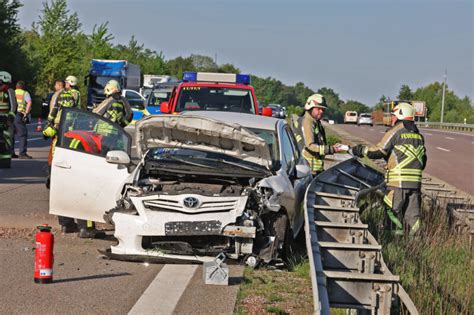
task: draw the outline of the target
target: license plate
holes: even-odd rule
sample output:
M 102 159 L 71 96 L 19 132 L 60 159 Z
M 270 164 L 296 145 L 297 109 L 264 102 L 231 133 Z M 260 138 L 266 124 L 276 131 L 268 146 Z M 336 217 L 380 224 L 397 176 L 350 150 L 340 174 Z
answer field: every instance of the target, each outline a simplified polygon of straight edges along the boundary
M 196 235 L 217 235 L 221 234 L 222 226 L 220 221 L 215 220 L 213 221 L 190 221 L 192 222 L 185 221 L 169 222 L 165 223 L 165 235 L 173 236 Z

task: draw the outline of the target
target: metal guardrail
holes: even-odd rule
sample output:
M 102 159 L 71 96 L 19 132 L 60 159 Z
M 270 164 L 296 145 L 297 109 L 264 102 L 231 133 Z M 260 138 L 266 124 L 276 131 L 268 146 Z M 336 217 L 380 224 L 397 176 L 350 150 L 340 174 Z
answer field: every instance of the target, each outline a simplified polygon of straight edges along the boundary
M 362 195 L 383 183 L 383 174 L 361 163 L 356 159 L 351 159 L 340 163 L 317 176 L 308 187 L 305 198 L 305 233 L 313 292 L 314 314 L 330 315 L 330 307 L 352 310 L 357 310 L 357 314 L 389 315 L 397 299 L 404 305 L 410 314 L 419 314 L 413 302 L 400 284 L 398 276 L 392 274 L 384 262 L 381 252 L 381 247 L 368 230 L 368 226 L 360 221 L 360 210 L 357 205 L 358 196 Z
M 448 130 L 459 131 L 470 132 L 474 132 L 474 124 L 451 123 L 450 123 L 428 122 L 416 122 L 417 126 L 423 128 L 443 129 Z

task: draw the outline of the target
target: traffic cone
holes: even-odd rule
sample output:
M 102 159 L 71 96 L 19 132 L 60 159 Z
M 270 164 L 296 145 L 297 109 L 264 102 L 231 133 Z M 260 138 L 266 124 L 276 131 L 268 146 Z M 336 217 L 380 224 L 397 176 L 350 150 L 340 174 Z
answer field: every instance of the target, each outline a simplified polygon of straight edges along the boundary
M 36 130 L 37 132 L 41 132 L 43 131 L 42 120 L 43 119 L 39 118 L 37 124 Z

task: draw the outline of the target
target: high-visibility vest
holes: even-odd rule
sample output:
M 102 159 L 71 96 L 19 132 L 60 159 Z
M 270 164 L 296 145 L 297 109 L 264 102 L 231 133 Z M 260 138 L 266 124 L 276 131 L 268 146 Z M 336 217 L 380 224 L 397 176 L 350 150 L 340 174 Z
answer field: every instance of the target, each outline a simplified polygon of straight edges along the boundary
M 86 131 L 77 130 L 75 131 L 69 131 L 64 134 L 65 137 L 72 139 L 70 143 L 69 148 L 76 150 L 81 143 L 86 153 L 96 154 L 100 154 L 102 149 L 101 143 L 102 139 L 102 136 L 97 134 Z
M 314 142 L 319 145 L 319 152 L 314 152 L 305 147 L 304 131 L 303 128 L 304 120 L 307 119 L 306 115 L 299 117 L 293 114 L 292 119 L 292 127 L 294 131 L 298 146 L 302 150 L 303 156 L 308 162 L 312 171 L 315 172 L 320 172 L 324 170 L 324 159 L 325 153 L 327 146 L 327 142 L 325 133 L 324 129 L 319 121 L 313 121 L 311 125 L 312 127 L 311 131 L 314 136 Z
M 0 114 L 8 114 L 10 111 L 10 102 L 8 92 L 6 92 L 0 91 Z
M 27 103 L 25 99 L 26 91 L 22 89 L 16 89 L 15 92 L 16 99 L 18 106 L 18 112 L 25 114 L 26 110 Z

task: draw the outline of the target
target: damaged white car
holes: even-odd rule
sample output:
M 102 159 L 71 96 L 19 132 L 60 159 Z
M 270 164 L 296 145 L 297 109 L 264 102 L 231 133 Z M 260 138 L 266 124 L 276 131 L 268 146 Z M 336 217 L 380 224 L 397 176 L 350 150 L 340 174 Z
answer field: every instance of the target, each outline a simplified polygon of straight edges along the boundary
M 110 257 L 127 260 L 204 262 L 211 260 L 222 251 L 228 257 L 254 265 L 261 261 L 268 263 L 284 257 L 290 243 L 302 228 L 304 217 L 302 204 L 307 186 L 311 180 L 310 169 L 299 153 L 293 133 L 284 120 L 246 114 L 214 112 L 191 112 L 180 115 L 162 115 L 146 117 L 136 124 L 135 141 L 139 163 L 131 162 L 131 138 L 122 128 L 94 114 L 77 110 L 64 110 L 51 173 L 50 214 L 114 224 L 118 244 L 107 251 Z M 98 135 L 96 124 L 107 125 L 106 132 Z

